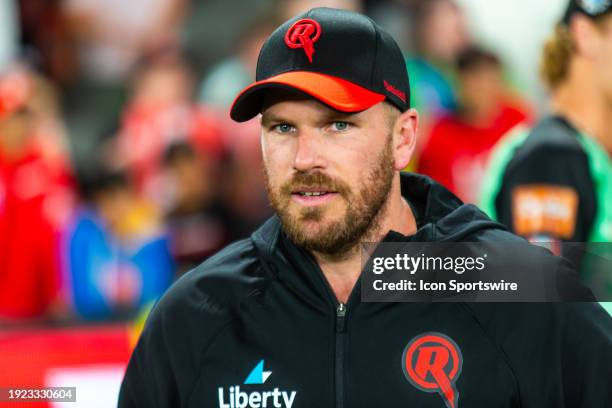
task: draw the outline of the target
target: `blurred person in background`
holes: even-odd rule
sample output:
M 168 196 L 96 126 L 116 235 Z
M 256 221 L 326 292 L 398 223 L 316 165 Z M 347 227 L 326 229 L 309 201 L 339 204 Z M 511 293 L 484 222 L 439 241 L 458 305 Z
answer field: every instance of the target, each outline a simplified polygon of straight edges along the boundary
M 72 179 L 58 116 L 57 103 L 51 87 L 41 78 L 23 68 L 13 68 L 0 75 L 0 280 L 0 321 L 24 322 L 49 317 L 59 317 L 62 307 L 60 294 L 59 237 L 65 225 L 74 200 Z
M 74 312 L 82 319 L 113 319 L 133 316 L 140 308 L 157 299 L 174 280 L 174 268 L 167 237 L 163 228 L 161 216 L 155 205 L 139 196 L 124 173 L 101 169 L 97 175 L 84 186 L 84 203 L 74 215 L 70 229 L 65 237 L 65 254 L 64 265 L 68 279 L 66 285 Z
M 168 147 L 164 155 L 164 166 L 166 171 L 167 191 L 171 191 L 172 202 L 165 216 L 170 239 L 173 258 L 177 261 L 178 275 L 191 269 L 216 252 L 229 242 L 230 234 L 228 227 L 230 223 L 229 215 L 222 204 L 219 189 L 221 184 L 219 178 L 220 170 L 211 157 L 201 153 L 187 142 L 178 142 Z
M 115 0 L 100 1 L 96 0 L 66 0 L 61 3 L 62 14 L 67 26 L 70 40 L 77 66 L 76 75 L 65 89 L 64 100 L 66 118 L 71 134 L 75 136 L 72 141 L 75 152 L 76 165 L 81 169 L 88 170 L 97 149 L 100 135 L 106 135 L 110 126 L 116 123 L 128 96 L 127 85 L 131 76 L 144 56 L 178 44 L 184 17 L 190 4 L 190 0 L 133 0 L 129 1 Z
M 501 141 L 493 153 L 482 195 L 482 207 L 493 217 L 499 220 L 517 233 L 535 241 L 612 242 L 612 165 L 610 159 L 612 144 L 612 5 L 608 2 L 571 0 L 566 13 L 543 50 L 542 77 L 550 89 L 552 114 L 539 122 L 533 129 L 511 133 Z
M 124 109 L 116 144 L 111 153 L 118 162 L 117 166 L 126 168 L 133 179 L 138 190 L 162 206 L 166 207 L 162 184 L 163 173 L 162 169 L 163 153 L 171 144 L 181 141 L 187 141 L 219 161 L 224 154 L 224 148 L 219 126 L 213 113 L 202 107 L 198 107 L 193 100 L 193 79 L 189 66 L 176 50 L 169 49 L 144 58 L 133 78 L 130 99 Z
M 413 21 L 410 25 L 409 35 L 412 41 L 412 55 L 407 58 L 406 62 L 411 80 L 411 87 L 413 94 L 413 105 L 421 114 L 421 127 L 423 134 L 427 134 L 431 121 L 440 115 L 452 111 L 456 106 L 456 98 L 454 88 L 455 82 L 453 69 L 459 53 L 471 44 L 471 40 L 465 15 L 458 3 L 454 0 L 421 0 L 412 2 L 409 8 Z M 422 139 L 419 143 L 426 141 Z
M 544 49 L 541 69 L 544 81 L 551 90 L 551 115 L 543 119 L 532 129 L 512 132 L 501 141 L 492 154 L 487 176 L 483 185 L 482 198 L 483 209 L 518 234 L 572 260 L 577 265 L 583 279 L 601 299 L 609 299 L 612 294 L 612 274 L 605 260 L 612 258 L 612 250 L 609 244 L 598 244 L 612 242 L 612 104 L 612 3 L 593 0 L 571 0 L 564 16 Z M 612 314 L 612 302 L 604 305 Z
M 483 173 L 490 151 L 502 136 L 515 126 L 528 120 L 529 116 L 525 105 L 512 96 L 510 90 L 504 85 L 502 64 L 495 54 L 476 47 L 470 47 L 459 55 L 456 65 L 458 84 L 458 104 L 457 109 L 441 117 L 434 123 L 429 137 L 419 159 L 418 172 L 431 176 L 455 194 L 465 202 L 476 203 L 479 199 L 479 190 Z

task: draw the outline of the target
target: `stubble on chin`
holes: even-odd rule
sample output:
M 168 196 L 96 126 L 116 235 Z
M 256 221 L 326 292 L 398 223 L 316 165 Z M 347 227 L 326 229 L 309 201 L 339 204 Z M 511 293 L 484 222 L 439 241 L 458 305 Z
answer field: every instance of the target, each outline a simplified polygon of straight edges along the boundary
M 393 167 L 391 138 L 388 137 L 387 143 L 376 162 L 366 174 L 357 191 L 351 190 L 344 182 L 334 179 L 323 173 L 296 173 L 292 179 L 279 187 L 270 185 L 270 175 L 264 166 L 264 172 L 268 195 L 272 206 L 281 220 L 283 231 L 295 244 L 311 252 L 315 252 L 331 260 L 344 258 L 354 251 L 360 242 L 377 235 L 380 228 L 380 223 L 385 213 L 393 179 L 394 171 Z M 325 190 L 338 192 L 337 200 L 342 200 L 343 214 L 333 220 L 325 220 L 332 216 L 328 213 L 332 210 L 326 205 L 319 207 L 305 207 L 296 209 L 296 204 L 291 204 L 291 192 L 295 186 L 320 187 Z

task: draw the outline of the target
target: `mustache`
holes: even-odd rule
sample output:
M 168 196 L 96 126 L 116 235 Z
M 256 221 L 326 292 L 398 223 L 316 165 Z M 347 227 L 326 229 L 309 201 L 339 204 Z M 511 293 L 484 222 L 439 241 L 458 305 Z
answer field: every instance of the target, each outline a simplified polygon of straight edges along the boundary
M 347 196 L 350 190 L 347 185 L 339 180 L 335 179 L 324 173 L 320 172 L 296 172 L 291 180 L 287 181 L 281 186 L 280 190 L 283 195 L 289 195 L 299 188 L 305 188 L 320 189 L 326 191 L 334 191 L 345 197 Z

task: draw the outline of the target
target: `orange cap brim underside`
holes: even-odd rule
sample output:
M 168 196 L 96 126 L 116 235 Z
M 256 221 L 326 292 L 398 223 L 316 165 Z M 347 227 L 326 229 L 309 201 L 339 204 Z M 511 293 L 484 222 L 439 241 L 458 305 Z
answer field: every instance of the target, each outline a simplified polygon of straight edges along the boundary
M 231 118 L 239 122 L 247 121 L 260 113 L 262 100 L 260 91 L 266 89 L 277 87 L 284 88 L 292 88 L 307 94 L 333 108 L 345 112 L 357 112 L 365 110 L 385 99 L 384 95 L 369 90 L 346 80 L 329 75 L 306 71 L 291 71 L 252 84 L 241 92 L 233 103 L 230 113 Z

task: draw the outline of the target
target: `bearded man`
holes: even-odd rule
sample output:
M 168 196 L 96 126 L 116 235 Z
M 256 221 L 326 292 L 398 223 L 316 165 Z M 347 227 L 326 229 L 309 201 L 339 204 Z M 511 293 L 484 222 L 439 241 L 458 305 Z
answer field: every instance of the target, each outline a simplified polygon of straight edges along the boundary
M 245 121 L 261 114 L 261 144 L 269 197 L 276 214 L 248 238 L 230 245 L 176 282 L 153 310 L 130 361 L 120 393 L 119 407 L 371 407 L 497 407 L 610 406 L 610 368 L 612 364 L 612 320 L 597 303 L 573 303 L 363 302 L 361 295 L 361 242 L 508 242 L 521 251 L 497 257 L 521 270 L 535 261 L 546 271 L 555 271 L 556 283 L 573 286 L 571 273 L 562 259 L 511 234 L 472 205 L 466 205 L 430 178 L 401 172 L 413 155 L 419 114 L 410 107 L 408 78 L 403 56 L 394 40 L 369 18 L 353 12 L 317 7 L 281 25 L 263 45 L 258 61 L 257 81 L 238 95 L 230 114 L 235 121 Z

